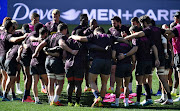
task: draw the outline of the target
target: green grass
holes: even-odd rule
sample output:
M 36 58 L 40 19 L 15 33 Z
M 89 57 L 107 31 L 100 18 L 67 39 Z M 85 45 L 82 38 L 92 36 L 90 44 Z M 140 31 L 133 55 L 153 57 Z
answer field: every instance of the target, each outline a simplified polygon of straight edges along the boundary
M 38 84 L 39 93 L 39 97 L 40 101 L 44 104 L 40 105 L 37 105 L 33 103 L 22 103 L 21 101 L 11 102 L 2 102 L 0 98 L 0 111 L 61 111 L 59 110 L 66 111 L 108 111 L 112 110 L 115 111 L 119 111 L 117 110 L 126 111 L 130 111 L 128 110 L 135 111 L 142 111 L 147 110 L 145 111 L 159 110 L 164 111 L 169 110 L 173 111 L 180 110 L 180 102 L 175 103 L 172 105 L 162 106 L 159 104 L 154 104 L 150 106 L 142 107 L 136 107 L 132 106 L 128 108 L 123 107 L 123 103 L 121 99 L 120 102 L 120 108 L 111 108 L 109 103 L 103 104 L 106 105 L 102 108 L 92 108 L 90 107 L 93 101 L 94 97 L 92 94 L 93 93 L 82 93 L 81 101 L 82 107 L 78 108 L 74 107 L 68 107 L 67 104 L 67 96 L 66 92 L 67 83 L 67 79 L 65 79 L 64 87 L 61 96 L 60 94 L 60 98 L 61 102 L 66 106 L 59 107 L 51 106 L 47 103 L 47 96 L 44 94 L 40 92 L 41 87 L 40 85 L 40 81 Z M 156 93 L 158 89 L 159 83 L 155 73 L 154 73 L 153 77 L 153 81 L 152 86 L 154 93 Z M 22 92 L 24 89 L 24 85 L 23 87 L 24 82 L 23 79 L 23 75 L 21 72 L 21 79 L 20 83 Z M 136 85 L 135 81 L 134 72 L 133 73 L 133 92 L 136 92 Z M 69 30 L 70 32 L 78 25 L 69 25 Z M 101 26 L 105 29 L 106 33 L 110 25 L 99 25 Z M 98 77 L 98 87 L 100 90 L 100 86 L 101 82 L 100 77 Z M 152 96 L 152 98 L 153 100 L 158 99 L 161 97 L 159 96 Z M 83 90 L 85 86 L 85 82 L 83 80 L 82 89 Z M 141 100 L 142 102 L 145 98 L 145 96 L 143 96 L 142 95 Z M 23 95 L 18 95 L 18 97 L 22 98 Z M 73 95 L 73 99 L 75 102 L 75 95 Z M 107 88 L 109 88 L 109 81 L 108 79 L 108 84 Z M 136 98 L 134 98 L 133 101 L 136 101 Z M 31 91 L 31 96 L 33 97 L 32 93 Z M 172 98 L 175 99 L 175 97 Z M 143 91 L 144 93 L 144 88 Z
M 123 107 L 123 103 L 121 99 L 120 102 L 120 108 L 112 108 L 110 107 L 110 103 L 105 103 L 103 108 L 90 108 L 91 105 L 93 101 L 93 97 L 92 93 L 88 92 L 89 93 L 82 93 L 81 101 L 82 107 L 78 108 L 74 107 L 68 107 L 67 104 L 67 96 L 66 91 L 67 83 L 67 79 L 65 79 L 64 87 L 61 95 L 60 98 L 61 102 L 66 106 L 59 107 L 51 106 L 47 103 L 47 99 L 46 95 L 40 92 L 41 86 L 40 88 L 40 83 L 38 83 L 39 95 L 39 97 L 43 104 L 41 105 L 37 105 L 33 103 L 23 103 L 19 101 L 13 102 L 1 102 L 0 100 L 0 111 L 47 111 L 51 110 L 55 111 L 58 110 L 75 111 L 84 110 L 82 111 L 89 110 L 97 111 L 120 110 L 126 111 L 130 110 L 134 111 L 138 110 L 141 111 L 148 110 L 146 111 L 153 110 L 180 110 L 180 103 L 175 103 L 172 105 L 162 106 L 159 104 L 154 104 L 150 106 L 142 107 L 136 107 L 132 106 L 128 108 Z M 158 86 L 158 80 L 155 74 L 153 76 L 153 91 L 156 92 L 157 92 Z M 136 91 L 135 80 L 134 78 L 133 80 L 133 92 L 135 92 Z M 22 73 L 21 75 L 21 90 L 25 89 L 23 87 Z M 98 77 L 98 86 L 100 90 L 100 83 L 101 85 L 100 77 Z M 161 96 L 152 96 L 153 101 L 154 100 L 159 98 Z M 85 83 L 83 80 L 82 88 L 84 89 L 85 85 Z M 142 102 L 145 98 L 145 96 L 143 96 L 142 95 L 141 100 Z M 75 95 L 73 95 L 73 99 L 75 103 Z M 18 95 L 18 97 L 22 97 L 24 95 Z M 131 100 L 135 101 L 137 99 L 135 98 Z M 109 80 L 108 82 L 108 88 L 109 86 Z M 32 93 L 31 91 L 31 96 L 33 97 Z M 133 71 L 133 75 L 134 77 L 134 73 Z M 143 91 L 144 93 L 144 90 Z M 173 98 L 174 100 L 174 97 Z

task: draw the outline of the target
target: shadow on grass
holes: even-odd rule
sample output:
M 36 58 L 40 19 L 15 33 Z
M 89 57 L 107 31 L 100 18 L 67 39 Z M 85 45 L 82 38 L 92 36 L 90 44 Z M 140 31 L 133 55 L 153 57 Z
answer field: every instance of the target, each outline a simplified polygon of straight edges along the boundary
M 116 107 L 117 108 L 133 109 L 147 109 L 162 110 L 180 110 L 180 105 L 179 103 L 175 103 L 172 105 L 163 105 L 163 106 L 160 104 L 155 104 L 148 106 L 142 107 L 144 106 L 134 106 L 130 105 L 129 107 L 124 107 L 124 104 L 121 102 L 119 107 Z M 85 92 L 87 93 L 82 93 L 81 99 L 80 102 L 82 105 L 82 107 L 91 107 L 92 103 L 93 103 L 94 97 L 92 93 L 90 92 Z M 60 98 L 58 99 L 62 101 L 60 102 L 65 105 L 66 106 L 67 106 L 68 100 L 68 98 L 67 93 L 63 91 L 61 94 Z M 40 93 L 39 94 L 39 100 L 40 98 L 41 102 L 49 104 L 48 103 L 48 99 L 46 94 Z M 104 106 L 102 107 L 107 108 L 115 108 L 115 107 L 111 107 L 111 105 L 110 107 L 111 103 L 103 103 Z M 75 103 L 76 99 L 75 94 L 74 92 L 72 98 L 73 103 Z

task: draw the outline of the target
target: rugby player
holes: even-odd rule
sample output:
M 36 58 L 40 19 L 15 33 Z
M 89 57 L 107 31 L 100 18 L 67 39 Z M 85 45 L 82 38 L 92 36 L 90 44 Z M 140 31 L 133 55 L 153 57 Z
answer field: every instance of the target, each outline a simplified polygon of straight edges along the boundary
M 120 17 L 116 16 L 115 15 L 112 19 L 111 17 L 111 21 L 112 27 L 110 28 L 109 29 L 107 33 L 108 34 L 110 34 L 114 36 L 118 36 L 121 37 L 121 33 L 123 32 L 124 36 L 129 35 L 130 35 L 130 33 L 128 29 L 128 27 L 125 27 L 127 26 L 120 24 L 122 23 Z M 114 91 L 115 76 L 116 68 L 116 64 L 112 61 L 111 71 L 110 80 L 110 88 L 106 91 L 109 93 L 113 93 Z
M 59 51 L 59 57 L 50 55 L 46 57 L 45 65 L 46 73 L 47 71 L 48 81 L 48 87 L 49 97 L 50 105 L 60 106 L 64 105 L 59 102 L 61 101 L 58 101 L 60 95 L 63 88 L 65 72 L 64 70 L 63 57 L 63 49 L 69 52 L 74 55 L 76 55 L 78 51 L 77 50 L 73 50 L 68 47 L 65 43 L 64 40 L 68 39 L 67 38 L 66 36 L 68 28 L 66 24 L 62 23 L 60 23 L 57 28 L 58 32 L 50 36 L 39 44 L 36 49 L 32 57 L 38 57 L 39 52 L 41 51 L 43 47 L 47 46 L 48 48 L 52 48 L 56 46 L 60 46 L 62 48 Z M 56 83 L 55 95 L 54 93 L 54 83 Z
M 173 101 L 171 97 L 170 90 L 168 85 L 166 75 L 168 75 L 164 73 L 165 69 L 165 58 L 163 44 L 162 46 L 161 34 L 163 35 L 167 34 L 171 34 L 172 32 L 168 30 L 161 29 L 153 26 L 150 26 L 150 18 L 148 16 L 144 15 L 145 16 L 141 16 L 139 19 L 140 22 L 142 27 L 144 28 L 143 31 L 138 32 L 133 34 L 126 37 L 125 38 L 125 39 L 129 39 L 141 37 L 145 36 L 150 39 L 153 40 L 154 43 L 158 50 L 158 54 L 160 62 L 160 66 L 158 67 L 157 68 L 157 74 L 160 81 L 161 82 L 162 82 L 164 88 L 167 93 L 168 99 L 163 103 L 162 104 L 162 105 L 167 104 L 173 104 Z M 154 59 L 153 61 L 155 61 L 155 57 Z M 152 65 L 155 66 L 155 64 Z M 154 63 L 156 62 L 152 62 Z

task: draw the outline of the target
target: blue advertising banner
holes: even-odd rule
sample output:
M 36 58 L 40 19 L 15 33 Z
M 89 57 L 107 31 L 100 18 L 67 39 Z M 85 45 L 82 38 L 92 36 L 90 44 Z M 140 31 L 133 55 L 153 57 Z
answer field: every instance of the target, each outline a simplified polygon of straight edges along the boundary
M 3 18 L 7 16 L 7 0 L 0 0 L 0 25 L 3 21 Z
M 110 24 L 110 21 L 113 16 L 117 15 L 122 18 L 122 23 L 125 24 L 130 24 L 130 20 L 131 18 L 136 16 L 138 17 L 142 15 L 147 15 L 149 16 L 156 21 L 157 24 L 164 24 L 164 23 L 168 24 L 172 22 L 173 20 L 173 16 L 176 11 L 180 10 L 180 0 L 127 0 L 8 0 L 8 11 L 7 15 L 18 21 L 21 24 L 30 22 L 30 17 L 33 12 L 37 12 L 40 16 L 40 22 L 45 23 L 51 20 L 52 20 L 51 13 L 53 9 L 59 9 L 61 13 L 61 15 L 60 19 L 64 22 L 68 24 L 79 24 L 79 16 L 81 13 L 85 13 L 89 16 L 89 20 L 93 18 L 96 19 L 99 24 Z

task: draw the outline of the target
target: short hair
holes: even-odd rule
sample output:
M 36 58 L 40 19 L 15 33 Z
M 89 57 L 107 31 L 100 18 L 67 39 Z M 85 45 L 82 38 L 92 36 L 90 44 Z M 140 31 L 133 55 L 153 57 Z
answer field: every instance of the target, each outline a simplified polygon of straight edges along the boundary
M 35 13 L 32 13 L 31 18 L 32 19 L 38 17 L 40 17 L 39 14 Z
M 34 31 L 35 29 L 36 33 L 39 33 L 39 29 L 43 27 L 43 24 L 39 23 L 36 23 L 34 27 Z
M 180 11 L 177 11 L 174 16 L 175 17 L 180 18 Z
M 122 23 L 121 20 L 121 18 L 117 16 L 113 16 L 115 17 L 111 18 L 111 20 L 114 20 L 118 22 Z
M 139 18 L 139 22 L 143 23 L 146 22 L 148 24 L 152 23 L 151 22 L 151 20 L 149 16 L 145 15 L 144 15 Z
M 63 31 L 64 29 L 68 29 L 68 28 L 67 24 L 63 23 L 60 23 L 57 27 L 58 32 L 59 31 Z
M 18 28 L 18 24 L 16 20 L 11 20 L 11 21 L 13 24 L 13 26 L 17 26 Z
M 87 14 L 81 14 L 80 17 L 80 21 L 82 21 L 82 19 L 86 18 L 84 17 L 88 18 Z
M 138 23 L 139 23 L 138 17 L 133 17 L 131 20 L 131 22 L 135 22 L 134 21 Z
M 2 26 L 4 26 L 7 20 L 12 20 L 11 17 L 5 17 L 3 20 Z
M 11 26 L 12 28 L 13 24 L 11 21 L 12 20 L 7 20 L 4 25 L 5 29 L 8 31 Z
M 45 27 L 43 27 L 39 29 L 39 34 L 43 35 L 48 32 L 47 28 Z
M 54 9 L 52 12 L 52 14 L 59 14 L 60 16 L 60 11 L 58 9 Z
M 135 31 L 133 32 L 138 32 L 139 30 L 138 26 L 131 26 L 129 29 L 130 32 Z
M 23 24 L 22 27 L 23 28 L 25 29 L 23 30 L 25 33 L 29 33 L 30 32 L 29 27 L 29 25 L 27 24 Z
M 152 18 L 151 21 L 152 26 L 156 26 L 156 24 L 154 20 Z
M 94 32 L 106 33 L 105 32 L 105 31 L 102 27 L 98 27 L 96 28 L 95 28 Z

